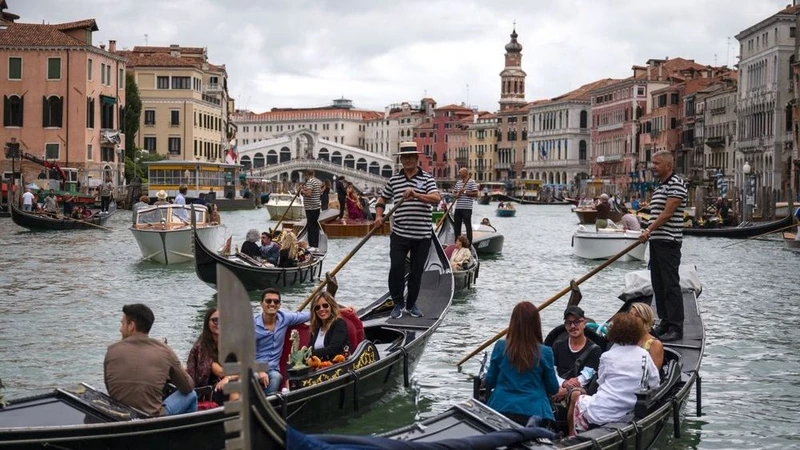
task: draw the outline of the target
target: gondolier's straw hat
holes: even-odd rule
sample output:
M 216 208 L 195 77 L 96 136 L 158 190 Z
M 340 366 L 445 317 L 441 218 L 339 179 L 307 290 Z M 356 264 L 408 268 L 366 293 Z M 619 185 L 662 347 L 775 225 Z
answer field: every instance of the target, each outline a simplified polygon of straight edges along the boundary
M 166 199 L 168 195 L 164 190 L 160 190 L 156 195 L 156 197 L 160 200 L 164 200 Z
M 397 156 L 408 155 L 419 155 L 420 153 L 417 147 L 417 143 L 412 141 L 408 141 L 399 143 L 399 152 L 396 153 Z

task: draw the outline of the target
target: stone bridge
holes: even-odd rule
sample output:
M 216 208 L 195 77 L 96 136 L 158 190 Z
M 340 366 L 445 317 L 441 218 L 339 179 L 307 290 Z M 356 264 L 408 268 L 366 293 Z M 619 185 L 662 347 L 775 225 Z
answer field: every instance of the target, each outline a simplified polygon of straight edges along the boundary
M 384 186 L 387 180 L 384 176 L 329 162 L 325 160 L 302 160 L 287 161 L 246 171 L 248 179 L 262 179 L 282 181 L 299 181 L 305 178 L 304 173 L 306 169 L 314 169 L 319 178 L 330 178 L 343 175 L 360 189 L 367 188 L 379 188 Z M 326 173 L 331 176 L 326 177 Z

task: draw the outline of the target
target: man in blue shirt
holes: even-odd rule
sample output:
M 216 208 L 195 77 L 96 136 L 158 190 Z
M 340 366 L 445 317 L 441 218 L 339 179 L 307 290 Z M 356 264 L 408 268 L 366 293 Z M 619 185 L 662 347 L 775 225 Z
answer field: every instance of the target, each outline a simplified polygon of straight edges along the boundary
M 280 253 L 280 245 L 272 241 L 272 236 L 266 232 L 262 232 L 261 237 L 261 246 L 259 247 L 261 254 L 262 258 L 266 259 L 270 263 L 277 266 Z
M 267 394 L 278 391 L 283 381 L 280 371 L 280 359 L 283 349 L 285 336 L 289 327 L 307 322 L 310 318 L 309 312 L 286 312 L 280 311 L 281 297 L 280 292 L 273 288 L 268 288 L 262 292 L 261 303 L 262 313 L 254 316 L 256 340 L 256 362 L 267 362 L 267 372 L 259 372 L 259 378 Z

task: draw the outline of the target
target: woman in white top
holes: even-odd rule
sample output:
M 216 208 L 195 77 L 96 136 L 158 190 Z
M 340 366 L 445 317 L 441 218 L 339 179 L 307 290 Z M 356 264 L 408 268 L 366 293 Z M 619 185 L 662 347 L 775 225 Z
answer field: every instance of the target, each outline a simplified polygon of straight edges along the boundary
M 456 246 L 450 258 L 451 266 L 453 270 L 464 270 L 470 265 L 471 257 L 470 245 L 466 236 L 462 235 L 456 239 L 455 246 Z
M 571 395 L 568 417 L 570 435 L 589 429 L 591 425 L 600 425 L 620 420 L 635 409 L 636 397 L 635 393 L 640 387 L 649 388 L 656 388 L 659 383 L 659 373 L 649 353 L 638 345 L 645 329 L 643 323 L 637 316 L 626 313 L 619 313 L 614 316 L 607 338 L 613 346 L 601 356 L 599 365 L 598 392 L 591 396 L 576 391 Z M 643 361 L 647 375 L 647 386 L 641 386 Z
M 340 317 L 340 306 L 328 292 L 322 292 L 317 297 L 312 306 L 313 312 L 310 319 L 311 336 L 310 343 L 312 347 L 312 355 L 316 356 L 322 360 L 331 360 L 337 355 L 344 354 L 344 348 L 349 345 L 347 325 L 344 319 Z

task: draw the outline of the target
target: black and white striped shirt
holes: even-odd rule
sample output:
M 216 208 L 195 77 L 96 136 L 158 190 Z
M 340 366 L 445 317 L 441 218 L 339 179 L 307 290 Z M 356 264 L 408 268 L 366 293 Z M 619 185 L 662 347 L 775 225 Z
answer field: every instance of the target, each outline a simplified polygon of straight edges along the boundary
M 649 223 L 652 224 L 665 209 L 668 198 L 677 198 L 681 199 L 681 204 L 675 211 L 670 219 L 651 233 L 650 240 L 673 240 L 682 241 L 683 215 L 687 200 L 687 189 L 686 182 L 679 176 L 673 173 L 666 181 L 658 185 L 653 192 L 650 204 L 651 216 Z
M 321 194 L 322 184 L 320 180 L 315 177 L 312 177 L 305 182 L 304 187 L 311 190 L 311 194 L 308 196 L 303 195 L 303 202 L 304 210 L 317 210 L 321 209 Z
M 462 209 L 469 210 L 473 209 L 474 196 L 473 198 L 465 194 L 473 192 L 478 192 L 478 187 L 475 181 L 471 178 L 469 178 L 466 183 L 459 179 L 454 188 L 454 192 L 457 193 L 464 189 L 464 193 L 458 198 L 454 209 Z
M 408 199 L 394 212 L 391 221 L 392 233 L 410 239 L 424 239 L 430 237 L 432 231 L 431 220 L 431 205 L 416 199 Z M 419 167 L 416 174 L 410 178 L 406 177 L 405 172 L 401 170 L 390 178 L 382 191 L 381 196 L 385 201 L 399 202 L 403 197 L 403 193 L 409 188 L 413 188 L 417 194 L 430 194 L 438 192 L 434 178 Z

